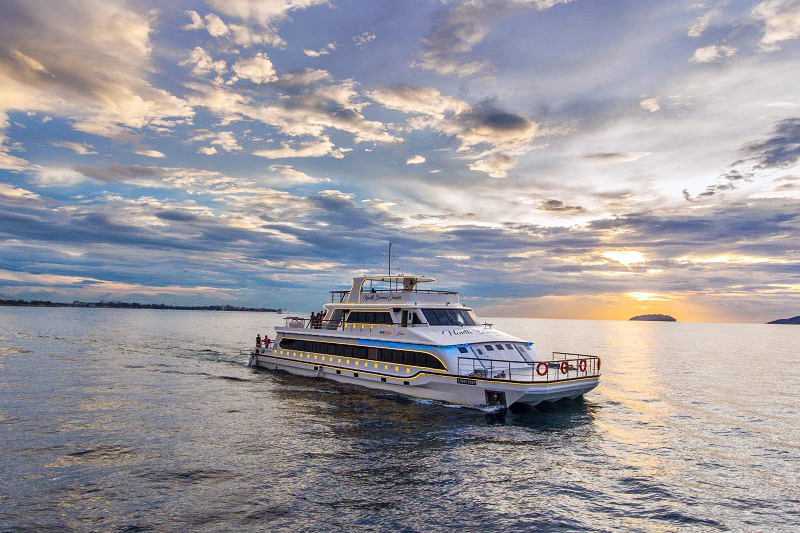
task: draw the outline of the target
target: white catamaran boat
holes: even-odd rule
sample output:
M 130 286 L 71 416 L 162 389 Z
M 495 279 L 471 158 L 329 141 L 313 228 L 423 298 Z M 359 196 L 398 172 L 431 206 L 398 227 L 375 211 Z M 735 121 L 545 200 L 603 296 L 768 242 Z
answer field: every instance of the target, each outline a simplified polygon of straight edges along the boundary
M 430 277 L 399 275 L 355 277 L 349 291 L 331 291 L 331 303 L 324 304 L 325 311 L 312 320 L 299 317 L 286 317 L 285 327 L 278 327 L 275 342 L 266 347 L 258 341 L 250 359 L 250 366 L 287 371 L 294 374 L 325 378 L 416 397 L 474 406 L 525 404 L 532 406 L 547 401 L 580 397 L 598 385 L 601 360 L 595 356 L 556 352 L 546 358 L 538 354 L 533 344 L 495 329 L 489 324 L 481 324 L 471 309 L 460 304 L 458 292 L 418 289 L 421 283 L 436 281 Z

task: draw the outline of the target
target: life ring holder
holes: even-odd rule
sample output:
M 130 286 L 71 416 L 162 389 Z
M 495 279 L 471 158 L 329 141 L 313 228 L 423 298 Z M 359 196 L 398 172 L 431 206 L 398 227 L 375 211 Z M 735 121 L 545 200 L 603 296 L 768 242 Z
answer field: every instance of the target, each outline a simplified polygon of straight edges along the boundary
M 578 363 L 578 368 L 581 372 L 585 372 L 587 369 L 587 363 L 585 359 L 580 359 Z
M 569 371 L 569 364 L 567 361 L 563 361 L 560 366 L 561 373 L 563 374 L 567 374 Z
M 548 364 L 545 362 L 539 362 L 536 367 L 536 371 L 537 375 L 541 376 L 545 376 L 548 372 Z M 544 371 L 542 372 L 541 370 L 543 367 Z

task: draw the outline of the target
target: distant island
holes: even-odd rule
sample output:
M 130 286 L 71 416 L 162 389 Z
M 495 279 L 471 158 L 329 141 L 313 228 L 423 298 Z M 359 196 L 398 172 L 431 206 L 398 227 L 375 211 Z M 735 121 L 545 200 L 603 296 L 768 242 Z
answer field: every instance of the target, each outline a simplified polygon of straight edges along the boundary
M 795 316 L 795 317 L 783 319 L 774 320 L 767 323 L 768 324 L 800 324 L 800 316 Z
M 29 301 L 17 299 L 18 300 L 0 298 L 0 306 L 37 307 L 64 307 L 87 308 L 105 308 L 138 309 L 175 310 L 218 311 L 274 312 L 275 313 L 283 313 L 288 312 L 284 309 L 259 308 L 225 305 L 199 306 L 177 306 L 161 304 L 152 304 L 133 302 L 133 303 L 113 301 L 87 302 L 75 301 L 70 303 L 62 302 L 54 302 L 47 300 L 35 300 Z
M 677 320 L 669 315 L 659 314 L 647 314 L 635 316 L 629 319 L 629 321 L 658 321 L 673 322 L 677 322 Z

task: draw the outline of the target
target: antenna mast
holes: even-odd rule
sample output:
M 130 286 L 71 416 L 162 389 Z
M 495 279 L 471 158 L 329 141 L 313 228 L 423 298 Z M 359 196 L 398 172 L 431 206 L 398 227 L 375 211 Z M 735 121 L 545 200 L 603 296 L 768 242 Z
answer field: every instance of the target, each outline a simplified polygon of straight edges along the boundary
M 392 246 L 391 242 L 389 242 L 389 246 L 388 265 L 388 271 L 390 277 L 391 275 L 391 246 Z

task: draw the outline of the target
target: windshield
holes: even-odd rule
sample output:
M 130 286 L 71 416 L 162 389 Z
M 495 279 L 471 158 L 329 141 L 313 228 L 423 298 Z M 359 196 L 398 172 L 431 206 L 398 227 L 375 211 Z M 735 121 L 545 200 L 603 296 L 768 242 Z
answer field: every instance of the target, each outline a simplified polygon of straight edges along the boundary
M 476 326 L 478 324 L 474 316 L 469 311 L 461 309 L 422 309 L 423 313 L 430 326 Z

